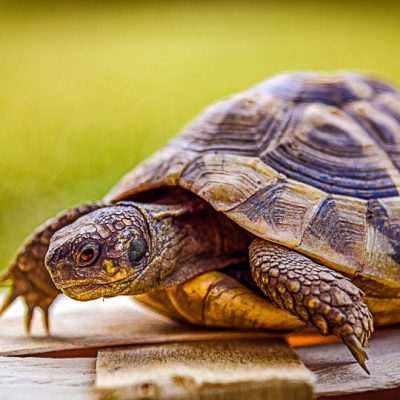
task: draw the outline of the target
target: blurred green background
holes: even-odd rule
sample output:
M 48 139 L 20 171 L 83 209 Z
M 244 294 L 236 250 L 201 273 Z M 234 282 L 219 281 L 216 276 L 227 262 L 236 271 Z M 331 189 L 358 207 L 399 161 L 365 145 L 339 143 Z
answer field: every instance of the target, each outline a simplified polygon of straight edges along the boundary
M 122 175 L 161 146 L 207 104 L 281 71 L 304 69 L 322 70 L 353 69 L 374 73 L 400 84 L 400 3 L 369 2 L 192 2 L 81 2 L 36 3 L 16 1 L 0 3 L 0 269 L 5 267 L 22 240 L 42 221 L 63 209 L 84 201 L 101 198 Z

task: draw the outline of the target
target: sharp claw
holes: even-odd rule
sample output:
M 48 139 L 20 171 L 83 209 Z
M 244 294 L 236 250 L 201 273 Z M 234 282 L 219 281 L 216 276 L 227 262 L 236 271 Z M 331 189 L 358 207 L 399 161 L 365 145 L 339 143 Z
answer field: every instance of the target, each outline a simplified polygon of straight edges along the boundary
M 369 375 L 370 375 L 370 373 L 367 367 L 366 368 L 365 360 L 368 360 L 368 356 L 366 352 L 364 351 L 360 342 L 358 338 L 353 334 L 352 334 L 342 338 L 343 342 L 345 343 L 352 354 L 356 360 L 365 372 Z
M 12 290 L 11 291 L 6 299 L 2 305 L 0 311 L 0 315 L 2 315 L 10 306 L 19 295 L 18 293 Z
M 2 282 L 12 279 L 12 277 L 11 273 L 7 272 L 3 274 L 0 277 L 0 282 Z
M 45 329 L 47 335 L 50 335 L 49 315 L 49 308 L 41 308 L 42 313 L 43 317 L 43 321 Z
M 360 342 L 362 345 L 364 347 L 367 341 L 367 335 L 365 331 L 363 331 L 359 340 L 360 340 Z
M 24 297 L 27 311 L 25 317 L 25 329 L 27 334 L 31 334 L 31 327 L 33 318 L 34 310 L 37 306 L 41 309 L 43 318 L 43 322 L 46 334 L 50 336 L 49 309 L 50 305 L 52 304 L 55 298 L 49 297 L 45 297 L 39 298 L 39 292 L 30 292 L 28 293 L 19 291 L 15 286 L 12 287 L 3 303 L 0 307 L 0 317 L 10 306 L 19 296 Z M 4 278 L 6 274 L 2 276 L 1 275 L 0 279 Z
M 35 306 L 32 306 L 28 305 L 27 314 L 26 312 L 25 321 L 25 328 L 28 335 L 30 335 L 31 331 L 31 326 L 33 317 L 34 307 Z

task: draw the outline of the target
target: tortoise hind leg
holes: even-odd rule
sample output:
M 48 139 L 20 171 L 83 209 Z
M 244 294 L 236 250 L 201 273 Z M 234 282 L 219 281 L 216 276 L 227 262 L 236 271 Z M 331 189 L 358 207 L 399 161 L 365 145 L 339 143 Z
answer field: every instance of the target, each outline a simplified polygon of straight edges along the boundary
M 105 205 L 101 203 L 92 203 L 79 206 L 61 213 L 38 228 L 28 239 L 18 253 L 7 272 L 0 276 L 0 282 L 7 281 L 11 281 L 11 287 L 8 296 L 0 308 L 0 315 L 4 313 L 14 301 L 14 300 L 21 296 L 25 301 L 27 309 L 25 320 L 25 327 L 27 332 L 30 332 L 32 319 L 35 308 L 41 309 L 43 316 L 46 332 L 49 333 L 49 319 L 48 314 L 49 308 L 55 299 L 61 292 L 55 286 L 45 266 L 44 260 L 48 249 L 50 240 L 53 234 L 59 229 L 73 222 L 78 218 Z
M 276 305 L 289 311 L 295 315 L 301 320 L 314 326 L 322 335 L 334 334 L 341 338 L 364 370 L 369 373 L 365 365 L 365 361 L 368 357 L 362 347 L 368 346 L 368 340 L 373 330 L 373 322 L 371 313 L 361 297 L 363 293 L 349 279 L 329 268 L 315 262 L 303 255 L 292 250 L 261 239 L 255 239 L 250 246 L 249 251 L 250 262 L 253 278 L 262 290 Z

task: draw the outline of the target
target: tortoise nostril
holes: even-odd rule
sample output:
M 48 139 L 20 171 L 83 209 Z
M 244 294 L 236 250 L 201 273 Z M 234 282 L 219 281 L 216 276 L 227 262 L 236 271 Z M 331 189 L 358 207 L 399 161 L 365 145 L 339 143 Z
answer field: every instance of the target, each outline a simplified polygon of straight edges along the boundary
M 65 258 L 65 252 L 63 248 L 61 247 L 50 247 L 47 253 L 44 261 L 46 267 L 52 275 L 56 273 L 57 271 L 59 262 Z
M 50 271 L 51 274 L 54 274 L 56 270 L 57 260 L 58 262 L 59 256 L 59 252 L 55 251 L 50 252 L 49 250 L 45 258 L 45 264 L 46 268 Z

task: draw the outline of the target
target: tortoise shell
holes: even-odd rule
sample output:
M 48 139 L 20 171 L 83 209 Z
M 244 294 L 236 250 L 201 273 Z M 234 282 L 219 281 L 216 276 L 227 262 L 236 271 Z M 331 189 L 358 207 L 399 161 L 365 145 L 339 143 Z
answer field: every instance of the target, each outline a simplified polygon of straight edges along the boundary
M 400 291 L 400 92 L 389 84 L 371 77 L 350 73 L 323 75 L 312 73 L 292 73 L 278 76 L 211 106 L 164 148 L 124 177 L 108 196 L 108 200 L 117 201 L 127 199 L 138 193 L 165 186 L 177 186 L 195 193 L 215 208 L 255 235 L 294 249 L 348 276 L 366 292 L 377 296 L 398 297 Z

